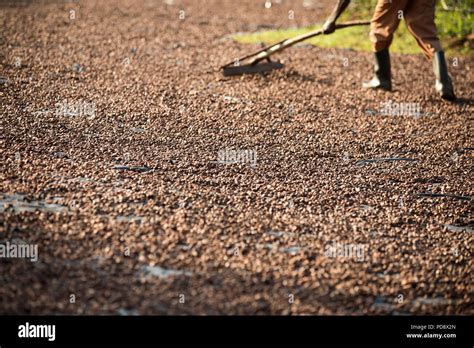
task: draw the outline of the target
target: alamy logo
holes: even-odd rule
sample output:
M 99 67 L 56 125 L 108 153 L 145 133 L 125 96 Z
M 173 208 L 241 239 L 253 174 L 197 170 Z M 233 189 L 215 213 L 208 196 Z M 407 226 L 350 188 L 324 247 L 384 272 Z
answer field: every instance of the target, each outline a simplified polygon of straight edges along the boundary
M 84 117 L 91 117 L 91 118 L 95 117 L 96 111 L 96 104 L 83 101 L 71 102 L 66 99 L 61 102 L 56 103 L 56 116 L 62 116 L 77 117 L 75 116 Z
M 325 249 L 325 256 L 329 258 L 351 258 L 355 259 L 359 262 L 364 261 L 365 255 L 365 245 L 359 244 L 334 243 L 333 243 L 332 245 L 328 244 Z
M 22 241 L 15 243 L 11 243 L 7 241 L 5 244 L 0 244 L 0 258 L 29 258 L 31 262 L 36 262 L 38 259 L 38 245 L 34 244 L 28 244 Z
M 25 324 L 18 327 L 18 338 L 48 338 L 48 341 L 55 341 L 55 325 L 41 325 L 29 324 L 27 321 Z
M 218 163 L 223 164 L 227 164 L 240 163 L 244 164 L 249 163 L 252 168 L 256 167 L 257 161 L 257 155 L 255 150 L 250 150 L 228 149 L 223 149 L 218 152 Z
M 399 102 L 401 103 L 389 101 L 388 102 L 382 103 L 382 107 L 379 114 L 386 116 L 413 116 L 417 117 L 421 116 L 421 110 L 420 103 L 407 103 Z

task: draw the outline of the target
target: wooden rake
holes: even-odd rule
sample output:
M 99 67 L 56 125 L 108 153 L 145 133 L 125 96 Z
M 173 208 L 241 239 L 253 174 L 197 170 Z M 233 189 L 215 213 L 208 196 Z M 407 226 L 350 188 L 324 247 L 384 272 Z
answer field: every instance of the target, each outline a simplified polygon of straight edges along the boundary
M 323 34 L 323 29 L 319 29 L 291 38 L 285 39 L 281 41 L 263 48 L 257 51 L 221 66 L 224 76 L 233 76 L 247 74 L 251 74 L 267 72 L 275 69 L 279 69 L 283 67 L 283 63 L 271 61 L 270 56 L 298 43 L 319 35 Z M 336 30 L 349 27 L 370 25 L 370 21 L 352 21 L 343 23 L 336 24 Z M 262 63 L 263 59 L 267 62 Z

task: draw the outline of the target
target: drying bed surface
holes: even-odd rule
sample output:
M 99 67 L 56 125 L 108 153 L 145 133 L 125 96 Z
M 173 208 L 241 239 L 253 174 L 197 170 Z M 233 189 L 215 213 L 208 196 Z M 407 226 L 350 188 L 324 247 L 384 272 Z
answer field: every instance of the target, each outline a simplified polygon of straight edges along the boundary
M 435 96 L 431 64 L 420 55 L 393 55 L 394 93 L 361 90 L 360 82 L 371 75 L 372 54 L 299 45 L 279 54 L 286 67 L 266 75 L 223 77 L 218 67 L 259 47 L 234 43 L 229 34 L 311 24 L 322 20 L 331 8 L 331 1 L 279 1 L 267 9 L 261 1 L 145 1 L 86 1 L 77 2 L 31 1 L 1 2 L 0 15 L 2 21 L 0 89 L 1 109 L 0 240 L 4 246 L 37 246 L 37 259 L 1 258 L 0 314 L 472 314 L 472 113 L 473 57 L 460 57 L 450 65 L 459 101 L 445 104 Z

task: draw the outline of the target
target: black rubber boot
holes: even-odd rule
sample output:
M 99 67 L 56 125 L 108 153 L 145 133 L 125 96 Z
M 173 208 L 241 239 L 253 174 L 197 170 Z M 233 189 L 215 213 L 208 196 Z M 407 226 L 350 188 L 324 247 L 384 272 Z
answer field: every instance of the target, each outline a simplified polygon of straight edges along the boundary
M 433 60 L 433 66 L 434 72 L 436 76 L 436 81 L 435 86 L 436 90 L 442 98 L 450 101 L 454 101 L 456 99 L 451 79 L 448 73 L 447 63 L 443 51 L 438 51 L 440 52 L 435 52 Z
M 385 49 L 375 53 L 375 62 L 374 67 L 375 75 L 372 80 L 363 83 L 363 88 L 370 89 L 382 89 L 388 91 L 392 91 L 391 78 L 391 72 L 390 55 L 388 49 Z

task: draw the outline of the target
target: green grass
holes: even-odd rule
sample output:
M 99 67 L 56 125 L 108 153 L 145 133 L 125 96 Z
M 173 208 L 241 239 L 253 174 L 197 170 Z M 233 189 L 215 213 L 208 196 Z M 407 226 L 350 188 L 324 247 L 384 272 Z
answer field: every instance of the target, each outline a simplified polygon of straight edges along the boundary
M 352 49 L 360 51 L 371 51 L 371 43 L 369 39 L 369 27 L 352 27 L 337 31 L 331 35 L 314 37 L 304 42 L 320 47 L 327 48 L 334 47 Z M 261 43 L 269 44 L 280 41 L 286 38 L 296 36 L 321 27 L 320 26 L 314 26 L 302 28 L 294 28 L 279 30 L 274 30 L 245 34 L 238 34 L 233 37 L 237 42 L 244 43 Z M 416 42 L 405 27 L 400 26 L 396 34 L 391 47 L 391 52 L 407 53 L 411 54 L 420 52 Z
M 460 54 L 472 54 L 468 41 L 463 45 L 456 45 L 450 48 L 448 44 L 466 38 L 471 32 L 471 26 L 474 21 L 473 13 L 449 12 L 438 10 L 436 18 L 439 34 L 443 45 L 448 55 L 452 56 Z M 331 48 L 335 47 L 340 48 L 352 49 L 360 51 L 371 51 L 371 43 L 369 39 L 369 26 L 353 27 L 339 30 L 330 35 L 323 35 L 310 39 L 304 42 L 320 47 L 327 48 Z M 233 36 L 233 39 L 241 43 L 258 43 L 271 44 L 287 38 L 296 36 L 321 27 L 322 23 L 314 26 L 299 28 L 293 28 L 263 31 L 254 33 L 240 33 Z M 390 48 L 392 52 L 407 54 L 421 54 L 421 50 L 418 46 L 415 40 L 406 27 L 403 20 L 395 33 L 393 42 Z M 370 18 L 371 7 L 360 5 L 350 9 L 356 11 L 357 15 L 353 13 L 344 13 L 339 22 L 355 19 Z

